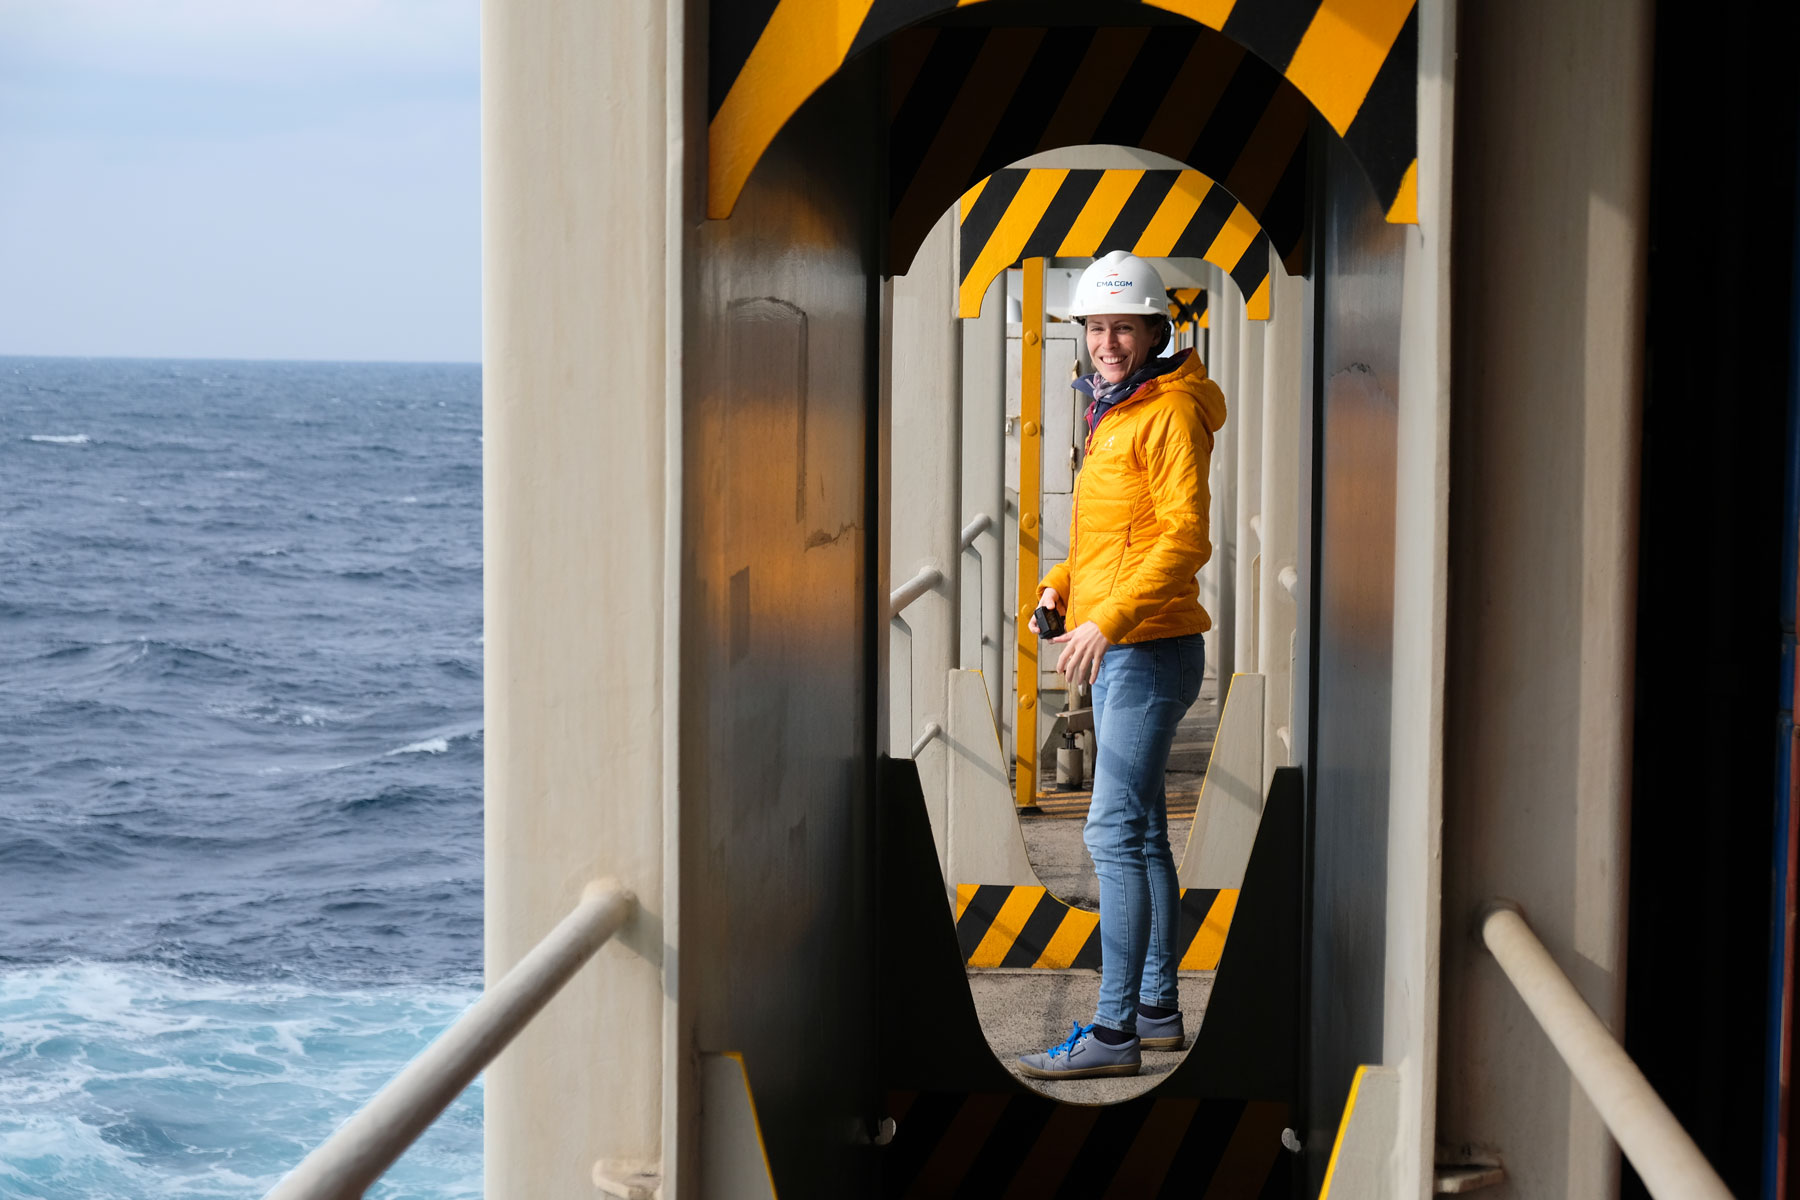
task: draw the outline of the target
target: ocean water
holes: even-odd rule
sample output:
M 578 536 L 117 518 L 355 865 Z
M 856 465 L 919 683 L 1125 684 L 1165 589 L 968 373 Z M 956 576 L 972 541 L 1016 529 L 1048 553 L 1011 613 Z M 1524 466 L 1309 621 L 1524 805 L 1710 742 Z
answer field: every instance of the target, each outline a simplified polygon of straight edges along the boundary
M 0 944 L 0 1197 L 173 1198 L 258 1196 L 474 999 L 481 979 L 481 608 L 479 368 L 466 366 L 0 359 Z M 480 1195 L 479 1088 L 471 1089 L 370 1196 L 433 1200 Z

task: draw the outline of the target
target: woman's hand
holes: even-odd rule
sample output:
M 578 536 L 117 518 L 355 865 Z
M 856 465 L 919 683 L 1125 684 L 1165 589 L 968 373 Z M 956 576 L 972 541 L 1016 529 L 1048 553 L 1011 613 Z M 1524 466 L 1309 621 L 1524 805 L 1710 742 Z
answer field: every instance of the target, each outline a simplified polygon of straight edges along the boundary
M 1066 612 L 1065 603 L 1054 588 L 1046 587 L 1040 593 L 1038 607 L 1050 607 L 1059 612 Z M 1035 635 L 1041 636 L 1043 631 L 1038 628 L 1034 613 L 1028 620 L 1028 628 Z
M 1091 686 L 1096 681 L 1103 656 L 1111 644 L 1094 621 L 1088 621 L 1053 641 L 1064 646 L 1055 669 L 1073 684 L 1085 683 Z

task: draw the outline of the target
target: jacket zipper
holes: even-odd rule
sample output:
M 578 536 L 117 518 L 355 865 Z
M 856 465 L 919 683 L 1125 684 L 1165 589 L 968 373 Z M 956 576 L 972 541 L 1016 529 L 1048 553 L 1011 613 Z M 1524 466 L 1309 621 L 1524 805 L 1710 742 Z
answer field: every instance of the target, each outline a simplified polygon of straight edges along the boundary
M 1129 396 L 1108 408 L 1094 425 L 1087 436 L 1084 454 L 1091 453 L 1093 441 L 1105 419 L 1119 409 L 1148 398 L 1147 392 L 1156 385 L 1163 376 L 1158 376 L 1144 382 Z

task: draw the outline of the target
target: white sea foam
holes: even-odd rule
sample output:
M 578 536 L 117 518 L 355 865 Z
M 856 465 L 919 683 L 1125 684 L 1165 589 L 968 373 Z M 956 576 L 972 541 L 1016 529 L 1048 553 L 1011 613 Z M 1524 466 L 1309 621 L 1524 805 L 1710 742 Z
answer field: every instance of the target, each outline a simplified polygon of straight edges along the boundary
M 91 438 L 86 434 L 34 434 L 28 436 L 27 440 L 38 443 L 66 445 L 86 445 L 91 443 Z
M 449 747 L 448 739 L 441 737 L 424 740 L 407 745 L 388 752 L 389 756 L 418 753 L 440 754 L 448 751 Z
M 260 1194 L 412 1057 L 478 995 L 475 989 L 444 986 L 344 987 L 206 981 L 150 965 L 70 962 L 0 969 L 0 1123 L 0 1195 L 125 1196 L 170 1200 Z M 475 1084 L 369 1196 L 471 1198 L 480 1196 L 480 1083 Z

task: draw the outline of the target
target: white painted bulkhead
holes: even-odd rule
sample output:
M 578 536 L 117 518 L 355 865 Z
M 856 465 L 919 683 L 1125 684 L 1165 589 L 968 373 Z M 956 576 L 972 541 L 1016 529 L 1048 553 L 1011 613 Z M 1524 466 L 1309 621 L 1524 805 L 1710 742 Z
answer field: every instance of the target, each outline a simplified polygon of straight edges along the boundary
M 676 1126 L 683 1058 L 672 985 L 680 942 L 670 828 L 677 823 L 671 753 L 675 738 L 671 549 L 679 535 L 680 391 L 682 115 L 684 4 L 621 7 L 568 0 L 487 0 L 482 17 L 484 500 L 486 775 L 485 961 L 489 979 L 498 978 L 572 905 L 584 879 L 614 875 L 639 897 L 639 914 L 548 1007 L 486 1075 L 485 1193 L 496 1196 L 593 1194 L 595 1167 L 654 1169 L 675 1190 L 680 1177 L 662 1153 Z

